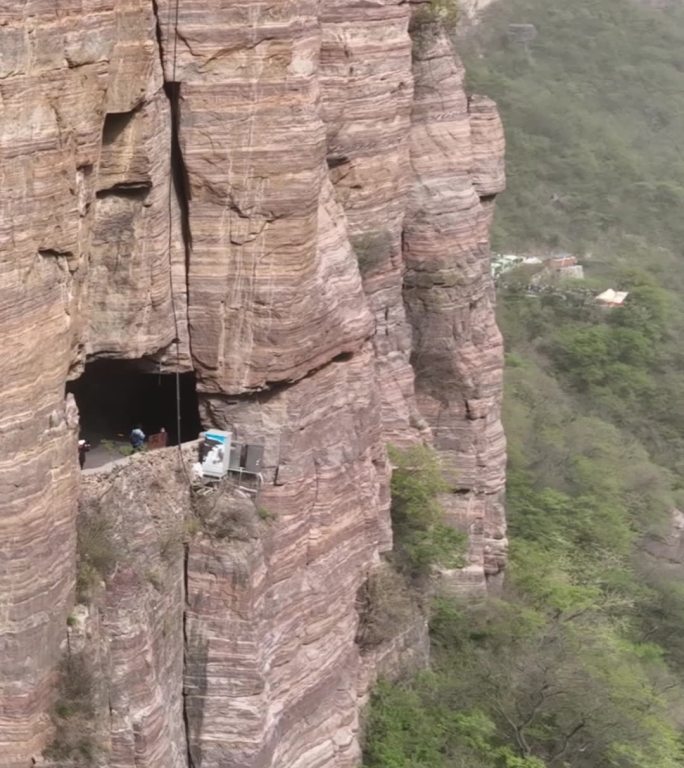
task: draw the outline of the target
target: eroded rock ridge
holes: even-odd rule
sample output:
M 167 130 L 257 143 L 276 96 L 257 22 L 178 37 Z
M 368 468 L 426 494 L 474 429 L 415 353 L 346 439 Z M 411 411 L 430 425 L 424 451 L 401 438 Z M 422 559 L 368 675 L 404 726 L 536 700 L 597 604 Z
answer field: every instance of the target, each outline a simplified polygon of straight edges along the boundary
M 470 565 L 444 577 L 457 589 L 480 589 L 504 567 L 505 525 L 502 503 L 505 451 L 500 421 L 501 341 L 494 321 L 487 241 L 494 196 L 503 189 L 503 133 L 494 105 L 484 97 L 465 96 L 462 68 L 443 29 L 421 4 L 302 0 L 274 4 L 193 0 L 24 0 L 0 8 L 0 388 L 0 767 L 23 768 L 37 762 L 52 737 L 59 660 L 83 643 L 102 677 L 103 766 L 158 768 L 340 768 L 359 764 L 358 713 L 383 653 L 364 654 L 357 643 L 356 593 L 391 545 L 386 443 L 432 442 L 443 456 L 454 491 L 444 500 L 451 520 L 471 533 Z M 64 385 L 100 358 L 142 360 L 162 371 L 195 371 L 202 421 L 265 445 L 264 480 L 257 503 L 270 522 L 252 521 L 237 542 L 203 530 L 178 550 L 170 546 L 191 500 L 172 451 L 160 463 L 142 456 L 106 481 L 81 481 L 77 460 L 78 412 Z M 74 619 L 76 526 L 79 495 L 83 504 L 101 503 L 127 545 L 106 581 L 97 608 Z M 147 488 L 142 479 L 148 466 L 163 478 Z M 397 637 L 393 648 L 411 654 L 410 643 Z

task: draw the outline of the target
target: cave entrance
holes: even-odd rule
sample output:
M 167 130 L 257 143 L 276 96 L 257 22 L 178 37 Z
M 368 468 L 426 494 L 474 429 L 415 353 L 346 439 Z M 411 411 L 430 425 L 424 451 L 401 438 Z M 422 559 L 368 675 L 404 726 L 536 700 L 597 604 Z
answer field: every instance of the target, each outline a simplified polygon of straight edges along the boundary
M 180 374 L 181 434 L 178 435 L 176 412 L 176 375 L 151 372 L 151 362 L 146 360 L 97 360 L 86 364 L 84 372 L 78 379 L 67 383 L 66 391 L 74 394 L 80 413 L 80 437 L 86 439 L 92 446 L 86 460 L 86 468 L 94 467 L 125 455 L 129 449 L 128 437 L 134 426 L 140 425 L 147 436 L 158 433 L 163 426 L 168 434 L 168 444 L 173 445 L 195 439 L 201 430 L 194 372 Z

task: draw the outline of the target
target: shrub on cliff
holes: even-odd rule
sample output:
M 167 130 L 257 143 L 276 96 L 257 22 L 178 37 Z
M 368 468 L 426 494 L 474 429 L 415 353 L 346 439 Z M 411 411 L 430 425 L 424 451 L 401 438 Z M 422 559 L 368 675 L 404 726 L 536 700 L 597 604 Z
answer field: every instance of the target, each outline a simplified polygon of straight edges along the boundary
M 414 576 L 426 575 L 433 566 L 455 568 L 464 566 L 464 555 L 467 538 L 465 534 L 446 524 L 443 519 L 443 511 L 438 499 L 440 493 L 447 493 L 450 489 L 443 477 L 437 456 L 433 450 L 421 444 L 404 451 L 390 447 L 389 453 L 393 468 L 391 483 L 391 513 L 398 566 Z
M 265 519 L 253 502 L 242 494 L 236 493 L 236 489 L 231 479 L 227 478 L 211 493 L 193 493 L 192 497 L 193 525 L 206 534 L 217 539 L 228 539 L 236 541 L 248 541 L 259 537 L 259 519 Z
M 53 709 L 52 718 L 55 729 L 55 737 L 44 753 L 45 758 L 56 761 L 66 761 L 75 766 L 85 766 L 92 765 L 100 749 L 94 734 L 95 702 L 95 692 L 93 676 L 87 658 L 81 653 L 65 655 L 59 666 L 58 697 Z
M 395 636 L 398 630 L 409 627 L 412 619 L 416 619 L 422 615 L 418 602 L 418 597 L 404 576 L 395 570 L 390 563 L 382 563 L 366 580 L 359 589 L 356 596 L 356 609 L 359 616 L 359 621 L 355 641 L 362 651 L 374 648 Z
M 104 515 L 99 505 L 91 502 L 87 508 L 82 505 L 79 511 L 77 523 L 77 580 L 76 585 L 77 601 L 84 602 L 89 600 L 100 582 L 112 573 L 116 565 L 119 555 L 111 523 Z
M 360 234 L 351 238 L 351 243 L 357 257 L 360 273 L 365 276 L 381 267 L 385 267 L 391 257 L 391 251 L 392 245 L 389 230 L 383 229 Z
M 421 52 L 426 43 L 426 36 L 433 34 L 440 29 L 448 33 L 454 33 L 457 27 L 459 19 L 459 9 L 457 0 L 427 0 L 413 7 L 409 30 L 414 43 L 414 48 Z

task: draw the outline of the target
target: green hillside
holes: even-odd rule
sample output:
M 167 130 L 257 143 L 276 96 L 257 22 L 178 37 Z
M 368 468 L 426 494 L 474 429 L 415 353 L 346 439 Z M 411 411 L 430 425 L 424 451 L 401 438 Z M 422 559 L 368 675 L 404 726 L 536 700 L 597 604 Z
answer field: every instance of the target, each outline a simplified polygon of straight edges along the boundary
M 509 510 L 511 558 L 504 598 L 476 606 L 461 606 L 439 599 L 432 610 L 433 668 L 417 678 L 379 687 L 370 708 L 365 763 L 368 768 L 670 768 L 684 764 L 684 568 L 667 545 L 674 507 L 684 507 L 684 5 L 658 11 L 631 0 L 499 0 L 475 34 L 458 43 L 468 67 L 471 88 L 498 100 L 507 132 L 508 191 L 499 200 L 493 239 L 495 251 L 543 255 L 560 249 L 576 254 L 585 266 L 586 280 L 562 283 L 550 291 L 529 295 L 527 274 L 511 275 L 499 287 L 499 320 L 507 345 L 505 425 L 509 442 Z M 607 311 L 597 307 L 591 296 L 608 287 L 630 291 L 624 307 Z M 538 35 L 528 46 L 508 41 L 508 25 L 534 23 Z
M 632 250 L 657 245 L 680 250 L 684 228 L 681 212 L 684 202 L 684 6 L 670 12 L 646 10 L 632 0 L 575 0 L 563 3 L 552 0 L 501 0 L 466 53 L 471 87 L 496 97 L 505 121 L 508 145 L 509 192 L 501 199 L 493 244 L 525 248 L 533 244 L 598 249 L 619 244 Z M 510 23 L 534 23 L 538 34 L 528 48 L 507 42 L 506 29 Z

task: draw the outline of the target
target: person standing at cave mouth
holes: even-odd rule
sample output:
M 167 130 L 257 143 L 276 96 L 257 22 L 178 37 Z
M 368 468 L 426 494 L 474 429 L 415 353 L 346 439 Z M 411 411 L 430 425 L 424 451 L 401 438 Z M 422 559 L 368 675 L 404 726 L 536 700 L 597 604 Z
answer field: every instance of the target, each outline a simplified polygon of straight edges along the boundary
M 83 439 L 79 439 L 78 444 L 78 455 L 80 468 L 83 469 L 85 463 L 86 453 L 90 450 L 91 446 L 87 440 Z
M 142 430 L 141 425 L 137 424 L 128 437 L 134 452 L 138 452 L 142 450 L 144 446 L 144 442 L 146 438 L 145 434 Z

